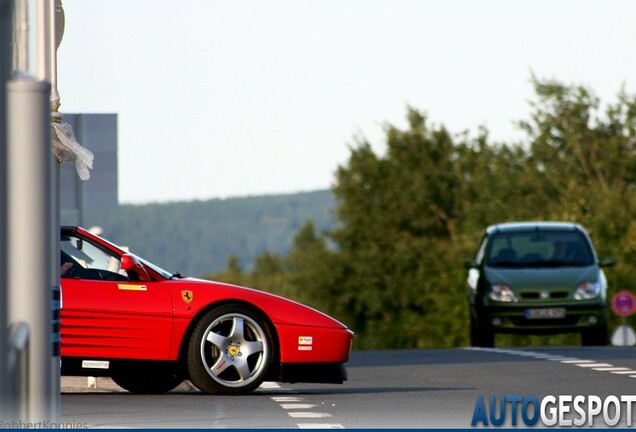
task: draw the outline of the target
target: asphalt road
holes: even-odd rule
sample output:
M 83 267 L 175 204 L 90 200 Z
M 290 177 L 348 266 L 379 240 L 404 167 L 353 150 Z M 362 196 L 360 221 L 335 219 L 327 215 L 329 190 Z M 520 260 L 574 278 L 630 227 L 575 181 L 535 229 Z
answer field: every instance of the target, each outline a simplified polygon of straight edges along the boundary
M 543 348 L 478 350 L 472 349 L 372 351 L 354 352 L 348 365 L 349 379 L 344 385 L 267 384 L 251 395 L 230 397 L 204 395 L 186 386 L 165 395 L 142 396 L 125 393 L 112 384 L 100 382 L 98 389 L 63 388 L 61 421 L 90 427 L 125 428 L 356 428 L 470 428 L 478 397 L 487 403 L 492 394 L 500 401 L 506 395 L 534 396 L 540 401 L 548 395 L 597 396 L 604 401 L 610 396 L 636 395 L 636 348 L 598 347 Z M 566 422 L 577 417 L 572 408 L 562 414 Z M 627 427 L 627 411 L 623 404 L 620 426 Z M 593 425 L 606 427 L 600 414 Z M 510 426 L 512 414 L 507 412 L 505 426 Z M 631 417 L 636 420 L 636 403 Z

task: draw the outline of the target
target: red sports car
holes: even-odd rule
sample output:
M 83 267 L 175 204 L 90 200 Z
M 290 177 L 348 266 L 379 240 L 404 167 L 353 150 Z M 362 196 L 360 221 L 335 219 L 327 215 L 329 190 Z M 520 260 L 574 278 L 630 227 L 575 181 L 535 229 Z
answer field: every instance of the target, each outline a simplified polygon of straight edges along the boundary
M 78 376 L 108 376 L 126 390 L 137 393 L 160 393 L 169 391 L 187 379 L 205 393 L 244 394 L 253 391 L 264 381 L 334 383 L 341 383 L 347 378 L 344 363 L 348 361 L 353 335 L 343 324 L 320 312 L 290 300 L 258 290 L 186 277 L 168 272 L 79 227 L 61 227 L 61 285 L 62 289 L 61 336 L 62 374 Z

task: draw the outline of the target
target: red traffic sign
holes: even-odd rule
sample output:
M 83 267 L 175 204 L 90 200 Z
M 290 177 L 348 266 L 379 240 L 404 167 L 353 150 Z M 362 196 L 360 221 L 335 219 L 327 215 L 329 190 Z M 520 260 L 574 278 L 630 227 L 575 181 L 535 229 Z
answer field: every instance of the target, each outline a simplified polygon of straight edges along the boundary
M 629 291 L 621 291 L 614 295 L 612 302 L 612 309 L 617 315 L 626 317 L 632 314 L 636 311 L 636 297 Z

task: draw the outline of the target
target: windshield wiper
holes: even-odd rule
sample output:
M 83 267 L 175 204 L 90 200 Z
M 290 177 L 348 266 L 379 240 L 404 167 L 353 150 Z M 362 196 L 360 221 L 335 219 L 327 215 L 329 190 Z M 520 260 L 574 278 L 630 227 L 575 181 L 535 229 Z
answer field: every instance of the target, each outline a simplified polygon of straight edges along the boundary
M 489 265 L 493 267 L 504 268 L 515 268 L 520 266 L 524 264 L 516 262 L 510 261 L 498 261 L 490 264 Z
M 185 276 L 183 276 L 178 272 L 173 273 L 170 277 L 170 279 L 180 279 L 184 277 Z
M 564 263 L 549 261 L 542 260 L 538 261 L 532 261 L 524 262 L 523 265 L 527 267 L 556 267 L 564 265 L 562 264 Z

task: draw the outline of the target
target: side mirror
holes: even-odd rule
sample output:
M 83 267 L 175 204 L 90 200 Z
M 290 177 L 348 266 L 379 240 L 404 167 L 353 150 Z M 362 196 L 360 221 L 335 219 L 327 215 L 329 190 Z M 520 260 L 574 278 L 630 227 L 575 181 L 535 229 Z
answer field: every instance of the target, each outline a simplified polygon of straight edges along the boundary
M 602 267 L 611 267 L 615 265 L 617 261 L 615 257 L 611 256 L 599 260 L 599 266 Z
M 131 254 L 125 254 L 121 256 L 121 268 L 129 272 L 129 276 L 132 278 L 132 274 L 136 275 L 139 281 L 150 281 L 152 280 L 142 263 L 141 263 L 137 257 Z
M 469 270 L 470 269 L 475 268 L 477 267 L 477 263 L 473 260 L 468 260 L 464 262 L 464 268 Z

